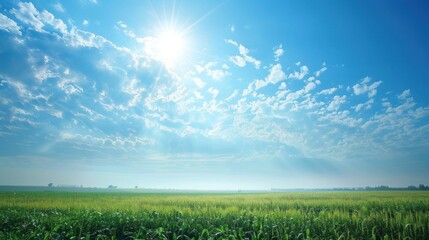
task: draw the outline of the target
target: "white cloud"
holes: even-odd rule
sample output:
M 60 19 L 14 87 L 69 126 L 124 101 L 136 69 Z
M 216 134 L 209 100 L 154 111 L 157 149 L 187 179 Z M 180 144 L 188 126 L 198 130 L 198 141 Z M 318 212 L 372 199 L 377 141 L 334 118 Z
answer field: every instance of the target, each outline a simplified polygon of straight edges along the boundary
M 185 86 L 181 85 L 174 89 L 170 89 L 168 90 L 173 92 L 169 93 L 166 97 L 161 97 L 162 100 L 166 102 L 172 102 L 177 103 L 183 99 L 186 95 L 187 89 Z M 183 111 L 187 110 L 183 108 L 182 111 Z
M 284 53 L 284 49 L 283 51 L 282 45 L 280 45 L 276 48 L 278 49 L 275 49 L 274 54 L 274 59 L 276 62 L 280 60 L 279 59 Z
M 300 71 L 299 72 L 295 71 L 295 72 L 289 74 L 288 78 L 295 78 L 299 80 L 302 80 L 309 72 L 309 71 L 308 67 L 304 65 L 300 67 Z
M 18 95 L 23 101 L 27 102 L 31 100 L 40 99 L 47 101 L 49 100 L 49 97 L 39 93 L 40 94 L 35 94 L 29 90 L 27 89 L 26 85 L 22 84 L 21 82 L 15 81 L 11 79 L 6 79 L 6 83 L 13 88 L 14 88 Z
M 239 53 L 244 56 L 246 56 L 249 52 L 249 50 L 241 44 L 239 44 L 238 49 L 239 49 Z
M 204 88 L 206 84 L 201 78 L 196 77 L 192 79 L 194 80 L 193 81 L 198 88 Z
M 323 95 L 330 95 L 334 93 L 334 92 L 338 89 L 334 87 L 334 88 L 325 89 L 319 92 L 318 94 Z
M 230 39 L 229 39 L 224 40 L 228 43 L 238 47 L 238 43 Z
M 418 119 L 425 118 L 423 117 L 429 116 L 429 107 L 420 107 L 412 111 L 410 111 L 410 114 L 413 118 Z
M 217 69 L 213 68 L 218 64 L 215 62 L 210 62 L 203 66 L 199 65 L 196 65 L 196 69 L 198 73 L 200 73 L 204 72 L 213 79 L 216 80 L 221 80 L 225 77 L 231 74 L 231 73 L 224 69 Z
M 243 57 L 239 56 L 230 56 L 229 60 L 236 65 L 240 67 L 242 67 L 246 66 L 246 61 Z
M 249 53 L 249 49 L 248 49 L 244 46 L 230 39 L 226 39 L 225 41 L 230 44 L 235 46 L 238 47 L 239 52 L 241 56 L 234 56 L 229 58 L 231 62 L 232 62 L 238 66 L 243 67 L 244 67 L 246 62 L 251 63 L 253 64 L 256 69 L 259 69 L 260 67 L 261 61 L 258 60 L 253 57 L 248 55 Z M 243 60 L 245 61 L 243 64 Z
M 298 90 L 299 91 L 289 93 L 286 97 L 286 102 L 289 103 L 294 101 L 295 100 L 299 98 L 305 93 L 305 89 L 302 89 Z
M 200 92 L 196 91 L 193 92 L 195 97 L 200 100 L 204 98 Z
M 143 87 L 140 87 L 139 85 L 139 81 L 136 79 L 132 79 L 132 80 L 123 85 L 121 91 L 122 89 L 122 92 L 126 93 L 132 96 L 128 103 L 128 106 L 136 106 L 136 105 L 141 99 L 141 94 L 147 90 Z
M 18 2 L 19 10 L 13 9 L 10 11 L 21 21 L 34 27 L 35 30 L 39 32 L 44 32 L 43 28 L 46 24 L 51 26 L 55 29 L 60 31 L 63 35 L 67 33 L 67 27 L 65 23 L 61 20 L 55 18 L 53 14 L 45 10 L 40 13 L 34 6 L 31 2 L 27 3 L 20 2 L 19 4 Z
M 246 96 L 251 93 L 253 92 L 254 81 L 250 82 L 252 83 L 249 83 L 247 88 L 243 90 L 242 96 Z
M 16 115 L 24 115 L 28 116 L 33 115 L 30 112 L 26 111 L 23 109 L 15 107 L 14 107 L 11 109 L 15 116 Z
M 283 91 L 278 91 L 276 97 L 278 98 L 276 99 L 281 99 L 285 97 L 289 92 L 288 90 L 281 90 Z
M 247 99 L 245 98 L 241 98 L 237 103 L 237 104 L 236 108 L 238 113 L 243 113 L 247 111 L 250 107 L 248 103 L 247 104 Z
M 232 94 L 225 99 L 226 101 L 230 101 L 231 100 L 237 96 L 239 92 L 239 90 L 235 89 Z
M 33 126 L 37 124 L 37 123 L 29 119 L 21 117 L 12 116 L 10 119 L 11 122 L 16 122 L 14 121 L 23 122 Z
M 86 117 L 90 120 L 92 121 L 96 121 L 100 119 L 105 119 L 106 117 L 96 112 L 90 108 L 85 106 L 81 104 L 77 105 L 87 114 L 80 113 L 76 113 L 73 115 L 81 117 L 83 116 Z
M 261 61 L 255 59 L 255 58 L 248 56 L 244 56 L 244 58 L 247 62 L 252 63 L 253 63 L 256 69 L 259 69 L 260 67 Z
M 214 99 L 218 96 L 219 92 L 219 90 L 215 88 L 212 87 L 208 89 L 208 92 L 212 94 L 213 99 Z
M 404 90 L 398 97 L 398 99 L 403 100 L 407 99 L 411 94 L 410 89 L 406 89 L 408 90 Z
M 231 25 L 230 30 L 233 34 L 235 31 L 235 25 Z
M 307 93 L 314 89 L 316 86 L 317 85 L 313 82 L 311 82 L 307 84 L 304 89 L 305 93 Z
M 31 65 L 35 79 L 40 83 L 50 78 L 60 78 L 62 74 L 61 73 L 63 68 L 56 63 L 55 58 L 54 60 L 48 56 L 35 51 L 33 51 L 29 53 L 28 61 Z
M 62 119 L 63 117 L 63 113 L 60 111 L 56 111 L 50 114 L 58 118 Z
M 342 96 L 336 95 L 330 103 L 327 108 L 327 110 L 332 111 L 337 111 L 340 107 L 340 106 L 346 102 L 346 96 L 344 95 Z
M 61 89 L 68 95 L 79 94 L 83 93 L 83 89 L 79 86 L 72 80 L 68 79 L 62 79 L 64 80 L 60 80 L 57 84 L 57 86 Z
M 53 5 L 53 6 L 55 9 L 56 10 L 59 12 L 64 12 L 65 11 L 61 3 L 59 2 Z
M 285 79 L 286 79 L 286 75 L 282 69 L 282 65 L 278 63 L 271 68 L 268 76 L 266 79 L 267 82 L 274 84 Z
M 371 98 L 375 96 L 377 92 L 377 88 L 382 82 L 383 81 L 379 81 L 372 83 L 374 84 L 368 85 L 368 83 L 372 80 L 368 77 L 366 77 L 360 81 L 362 82 L 357 84 L 352 87 L 355 95 L 360 95 L 368 92 L 368 97 Z
M 87 26 L 89 25 L 89 21 L 85 19 L 82 21 L 82 25 Z
M 365 106 L 365 104 L 361 104 L 363 103 L 359 104 L 352 108 L 355 108 L 355 111 L 358 112 Z
M 47 79 L 51 78 L 58 77 L 58 75 L 50 70 L 47 66 L 42 67 L 38 69 L 37 69 L 33 66 L 34 71 L 35 69 L 35 73 L 34 75 L 36 79 L 38 79 L 39 82 L 42 82 Z
M 195 68 L 197 72 L 197 73 L 201 73 L 206 69 L 204 67 L 200 65 L 196 65 Z
M 255 88 L 255 90 L 257 90 L 268 85 L 268 82 L 263 80 L 256 79 L 254 82 Z
M 412 98 L 406 98 L 402 104 L 396 107 L 391 107 L 387 108 L 386 112 L 389 113 L 395 113 L 399 115 L 410 109 L 412 109 L 416 104 L 413 100 Z
M 66 34 L 67 32 L 67 27 L 62 20 L 55 18 L 53 14 L 45 10 L 44 9 L 40 16 L 43 22 L 48 24 L 50 25 L 61 32 L 62 34 Z
M 269 70 L 269 74 L 268 75 L 264 80 L 260 80 L 258 79 L 254 81 L 255 89 L 256 90 L 257 90 L 268 85 L 269 84 L 274 84 L 278 83 L 278 82 L 286 79 L 286 74 L 283 72 L 281 64 L 277 63 Z
M 35 30 L 40 32 L 44 31 L 41 29 L 44 27 L 44 23 L 42 22 L 40 18 L 40 14 L 38 11 L 31 2 L 27 3 L 23 2 L 19 2 L 18 5 L 19 9 L 12 9 L 11 12 L 12 13 L 16 16 L 16 18 L 24 23 L 28 24 L 34 27 Z
M 118 147 L 122 148 L 125 146 L 130 145 L 134 147 L 139 146 L 143 146 L 155 143 L 153 140 L 145 137 L 131 136 L 127 137 L 119 136 L 114 135 L 113 137 L 108 135 L 104 136 L 86 135 L 82 134 L 77 134 L 65 132 L 61 132 L 58 138 L 64 141 L 69 141 L 73 140 L 79 142 L 85 142 L 89 144 L 94 144 L 98 145 L 100 144 L 109 146 L 114 148 L 118 148 Z
M 22 35 L 21 30 L 20 32 L 20 27 L 18 26 L 16 22 L 4 15 L 0 13 L 0 29 L 14 34 L 21 35 Z
M 306 94 L 304 100 L 302 101 L 296 105 L 295 106 L 296 110 L 301 110 L 299 109 L 306 110 L 312 109 L 316 108 L 319 108 L 326 104 L 323 102 L 318 102 L 313 96 L 312 98 L 310 94 Z
M 207 75 L 211 77 L 215 80 L 220 80 L 224 78 L 226 76 L 230 75 L 230 73 L 229 72 L 225 70 L 219 69 L 211 70 L 213 69 L 207 69 Z
M 2 75 L 0 75 L 0 86 L 4 86 L 9 82 L 7 80 L 1 79 L 2 77 Z
M 125 93 L 132 95 L 138 94 L 145 91 L 145 88 L 137 86 L 139 85 L 139 81 L 135 78 L 125 84 L 123 86 L 121 90 Z
M 391 103 L 386 100 L 388 99 L 383 99 L 382 106 L 387 108 L 392 106 L 392 104 Z
M 368 102 L 358 104 L 355 106 L 351 108 L 354 108 L 356 112 L 358 112 L 363 109 L 369 109 L 371 108 L 373 103 L 374 103 L 374 99 L 372 98 L 367 101 Z
M 68 44 L 69 44 L 74 47 L 92 47 L 99 48 L 109 41 L 106 40 L 106 39 L 100 36 L 94 34 L 90 32 L 85 31 L 72 27 L 68 36 Z
M 100 61 L 99 61 L 98 65 L 101 69 L 105 69 L 109 71 L 113 71 L 113 67 L 112 64 L 105 59 L 104 59 Z
M 346 110 L 342 111 L 338 111 L 340 112 L 334 111 L 322 116 L 319 119 L 319 121 L 328 120 L 332 122 L 333 123 L 335 123 L 343 125 L 350 127 L 355 127 L 359 126 L 362 122 L 363 120 L 362 118 L 356 119 L 350 116 L 350 112 Z
M 137 36 L 132 30 L 129 30 L 127 25 L 121 21 L 118 21 L 115 26 L 115 29 L 122 30 L 123 33 L 128 36 L 134 39 L 138 42 L 143 43 L 147 43 L 154 40 L 155 39 L 149 38 L 146 39 L 138 37 Z M 148 45 L 152 44 L 156 44 L 154 43 L 151 43 Z
M 327 69 L 327 67 L 325 66 L 320 69 L 321 70 L 316 71 L 315 76 L 318 77 L 322 74 L 321 73 L 325 72 Z

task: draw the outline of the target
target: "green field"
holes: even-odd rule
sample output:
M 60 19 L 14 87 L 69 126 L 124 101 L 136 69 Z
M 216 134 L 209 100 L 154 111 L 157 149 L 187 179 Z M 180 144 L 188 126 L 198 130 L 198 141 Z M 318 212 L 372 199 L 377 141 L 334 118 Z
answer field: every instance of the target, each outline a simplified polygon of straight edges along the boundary
M 274 193 L 246 194 L 216 194 L 190 193 L 182 194 L 120 193 L 38 192 L 0 193 L 0 239 L 7 239 L 429 239 L 429 191 L 381 191 L 376 192 Z

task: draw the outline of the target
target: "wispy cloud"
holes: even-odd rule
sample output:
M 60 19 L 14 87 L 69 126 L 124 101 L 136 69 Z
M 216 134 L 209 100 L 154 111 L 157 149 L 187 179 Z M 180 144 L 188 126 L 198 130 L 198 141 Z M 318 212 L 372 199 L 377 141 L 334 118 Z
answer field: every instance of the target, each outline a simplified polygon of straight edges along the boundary
M 5 31 L 13 33 L 18 35 L 22 35 L 21 30 L 20 32 L 20 27 L 18 26 L 16 22 L 4 15 L 0 13 L 0 29 Z
M 249 49 L 244 46 L 243 45 L 238 43 L 233 40 L 229 39 L 224 40 L 228 43 L 233 45 L 237 47 L 239 51 L 240 55 L 232 56 L 230 57 L 230 61 L 237 65 L 237 66 L 242 67 L 246 66 L 246 63 L 249 63 L 253 64 L 256 69 L 259 69 L 262 62 L 249 55 Z
M 284 50 L 282 45 L 280 44 L 279 46 L 275 48 L 274 53 L 274 61 L 278 62 L 279 61 L 281 56 L 284 54 Z
M 367 77 L 366 77 L 362 79 L 360 83 L 356 84 L 353 86 L 353 90 L 355 95 L 359 95 L 367 93 L 369 98 L 374 97 L 377 93 L 377 88 L 381 85 L 382 81 L 378 81 L 371 84 L 372 85 L 367 85 L 371 82 L 371 78 Z
M 330 95 L 334 93 L 337 89 L 338 88 L 332 87 L 334 88 L 325 89 L 319 92 L 319 94 L 326 95 Z
M 58 2 L 53 5 L 53 6 L 56 11 L 60 12 L 64 12 L 65 10 L 63 6 L 60 2 Z
M 302 80 L 307 74 L 308 76 L 309 71 L 308 67 L 304 65 L 300 67 L 300 71 L 298 72 L 299 71 L 294 71 L 294 72 L 289 74 L 288 78 L 294 78 L 300 80 Z
M 333 99 L 329 104 L 327 108 L 327 110 L 331 111 L 338 110 L 342 104 L 344 104 L 346 101 L 346 97 L 344 94 L 343 96 L 336 95 Z
M 19 2 L 18 5 L 19 9 L 12 9 L 11 11 L 15 16 L 18 19 L 22 22 L 31 25 L 36 31 L 40 32 L 44 31 L 43 28 L 46 24 L 50 25 L 64 34 L 67 33 L 67 27 L 62 20 L 56 18 L 49 12 L 45 10 L 41 12 L 38 11 L 31 2 L 27 3 Z
M 44 23 L 41 21 L 39 12 L 34 6 L 31 2 L 27 3 L 19 2 L 18 5 L 19 9 L 12 9 L 10 13 L 14 14 L 17 19 L 24 23 L 31 25 L 35 30 L 40 32 L 44 26 Z
M 208 76 L 215 80 L 221 80 L 225 78 L 226 76 L 230 75 L 230 72 L 227 70 L 223 68 L 219 68 L 217 63 L 213 61 L 208 63 L 204 65 L 196 65 L 196 69 L 198 73 L 204 73 Z

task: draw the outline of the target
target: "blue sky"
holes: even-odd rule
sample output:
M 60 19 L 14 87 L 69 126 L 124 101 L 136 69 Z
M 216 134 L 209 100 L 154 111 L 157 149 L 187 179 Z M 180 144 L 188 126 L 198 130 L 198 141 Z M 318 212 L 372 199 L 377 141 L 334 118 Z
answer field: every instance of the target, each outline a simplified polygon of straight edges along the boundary
M 0 10 L 0 185 L 45 185 L 49 183 L 105 187 L 112 184 L 124 187 L 195 189 L 253 189 L 347 187 L 375 185 L 406 186 L 412 184 L 429 184 L 429 97 L 428 93 L 429 53 L 428 4 L 424 1 L 329 1 L 274 1 L 269 3 L 260 1 L 129 1 L 125 4 L 114 1 L 82 0 L 78 1 L 1 1 Z

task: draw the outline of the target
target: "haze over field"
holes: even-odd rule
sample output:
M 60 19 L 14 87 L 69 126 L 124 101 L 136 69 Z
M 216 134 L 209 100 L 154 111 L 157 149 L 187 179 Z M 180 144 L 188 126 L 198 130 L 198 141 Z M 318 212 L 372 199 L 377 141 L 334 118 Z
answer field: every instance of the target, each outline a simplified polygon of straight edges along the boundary
M 429 97 L 428 93 L 429 67 L 429 4 L 425 1 L 339 1 L 260 1 L 127 1 L 123 3 L 99 0 L 22 2 L 9 0 L 0 3 L 0 185 L 45 185 L 50 183 L 105 187 L 112 184 L 122 187 L 133 187 L 191 189 L 248 189 L 341 187 L 375 185 L 403 186 L 429 183 Z

